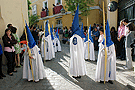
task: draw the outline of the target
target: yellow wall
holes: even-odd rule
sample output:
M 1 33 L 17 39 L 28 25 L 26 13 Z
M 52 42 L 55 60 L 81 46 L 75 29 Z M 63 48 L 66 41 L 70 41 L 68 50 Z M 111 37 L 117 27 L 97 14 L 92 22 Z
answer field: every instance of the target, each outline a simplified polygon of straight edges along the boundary
M 103 22 L 103 12 L 98 9 L 93 9 L 95 10 L 91 10 L 88 16 L 89 22 L 88 21 L 89 25 L 88 23 L 89 26 L 91 23 L 92 27 L 94 23 L 99 24 Z M 62 23 L 63 27 L 66 26 L 69 28 L 70 26 L 71 28 L 73 17 L 75 17 L 71 15 L 73 14 L 67 14 L 69 15 L 64 15 L 62 18 Z M 41 16 L 41 13 L 43 5 L 43 1 L 46 1 L 44 0 L 31 0 L 32 4 L 31 6 L 35 5 L 36 3 L 37 7 L 37 15 Z M 48 6 L 49 12 L 49 16 L 52 16 L 53 15 L 53 11 L 52 7 L 53 9 L 53 4 L 55 4 L 55 0 L 48 0 Z M 102 6 L 103 0 L 94 0 L 95 3 L 93 5 L 89 5 L 90 7 L 95 6 L 99 6 L 102 10 Z M 81 18 L 84 26 L 87 26 L 87 18 L 88 17 L 84 16 L 79 15 Z M 50 18 L 46 20 L 49 20 L 49 22 L 51 25 L 53 21 L 54 23 L 54 28 L 56 25 L 56 23 L 55 23 L 57 19 L 56 20 L 54 16 L 53 18 L 50 19 Z M 40 26 L 39 27 L 42 25 L 43 27 L 43 23 L 42 23 L 43 21 L 42 20 L 40 21 L 36 24 Z M 107 1 L 105 1 L 105 8 L 107 14 Z M 64 7 L 66 5 L 64 0 L 62 0 L 62 4 Z M 67 8 L 66 10 L 65 7 L 64 8 L 67 12 Z M 31 9 L 31 13 L 32 15 L 32 11 Z
M 21 10 L 21 6 L 23 6 L 22 9 L 23 14 L 24 12 L 23 16 L 24 14 L 24 18 L 28 23 L 28 11 L 27 6 L 28 8 L 27 4 L 27 0 L 0 0 L 0 37 L 1 39 L 5 32 L 6 27 L 7 29 L 7 24 L 11 23 L 13 26 L 17 27 L 18 30 L 17 33 L 20 37 L 21 36 L 23 31 L 23 26 L 24 26 L 23 24 Z M 6 63 L 4 58 L 3 62 L 4 64 Z M 3 46 L 2 41 L 2 39 L 0 42 Z

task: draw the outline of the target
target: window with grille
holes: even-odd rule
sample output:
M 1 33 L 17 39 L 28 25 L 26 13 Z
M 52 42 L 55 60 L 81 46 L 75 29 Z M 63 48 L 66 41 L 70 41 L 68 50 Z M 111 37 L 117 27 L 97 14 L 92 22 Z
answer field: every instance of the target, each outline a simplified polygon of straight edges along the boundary
M 32 15 L 37 15 L 37 5 L 33 5 L 32 8 Z
M 48 0 L 44 0 L 46 1 L 43 1 L 43 8 L 45 9 L 46 6 L 48 9 Z

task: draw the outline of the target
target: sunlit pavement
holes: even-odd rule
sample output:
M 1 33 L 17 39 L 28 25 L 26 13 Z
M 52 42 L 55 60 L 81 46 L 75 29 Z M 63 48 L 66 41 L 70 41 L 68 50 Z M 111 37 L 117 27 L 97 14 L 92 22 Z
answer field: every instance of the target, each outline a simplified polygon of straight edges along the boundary
M 105 84 L 99 83 L 94 81 L 95 78 L 96 62 L 90 61 L 86 61 L 86 63 L 87 75 L 86 75 L 79 79 L 75 79 L 71 77 L 68 73 L 70 57 L 70 50 L 69 45 L 63 44 L 62 45 L 62 51 L 56 53 L 56 58 L 50 61 L 48 61 L 44 63 L 46 72 L 46 78 L 42 80 L 41 79 L 38 83 L 30 82 L 26 81 L 28 80 L 23 80 L 22 77 L 22 66 L 21 68 L 17 68 L 18 72 L 13 74 L 15 75 L 13 76 L 8 76 L 6 73 L 6 66 L 3 67 L 3 71 L 6 75 L 7 77 L 3 79 L 0 79 L 0 90 L 39 90 L 127 90 L 134 89 L 135 85 L 135 73 L 134 71 L 124 70 L 123 67 L 125 65 L 126 61 L 117 60 L 117 80 L 113 82 L 114 84 L 107 83 Z M 135 65 L 135 62 L 132 63 Z

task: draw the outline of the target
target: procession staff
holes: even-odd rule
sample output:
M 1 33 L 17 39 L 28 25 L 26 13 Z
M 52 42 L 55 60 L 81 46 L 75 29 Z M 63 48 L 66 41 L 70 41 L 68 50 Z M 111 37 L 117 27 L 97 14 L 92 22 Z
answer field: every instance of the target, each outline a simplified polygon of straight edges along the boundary
M 89 48 L 89 28 L 88 30 L 88 59 L 90 59 L 90 55 Z M 87 27 L 88 25 L 88 15 L 87 17 Z
M 104 83 L 105 85 L 106 73 L 106 69 L 107 57 L 106 45 L 106 41 L 105 28 L 105 12 L 104 7 L 105 9 L 104 4 L 104 0 L 103 2 L 103 23 L 104 27 L 103 25 L 104 29 L 104 34 L 105 44 L 104 42 L 105 46 L 105 66 L 104 70 L 105 68 L 104 73 Z

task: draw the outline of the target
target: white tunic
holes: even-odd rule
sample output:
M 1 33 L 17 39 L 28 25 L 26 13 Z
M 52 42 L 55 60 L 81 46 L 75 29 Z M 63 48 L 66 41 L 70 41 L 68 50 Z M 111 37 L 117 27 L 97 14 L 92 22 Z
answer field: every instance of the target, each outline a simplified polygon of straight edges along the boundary
M 44 57 L 45 56 L 45 60 L 52 60 L 50 59 L 55 58 L 55 54 L 52 40 L 51 39 L 51 35 L 49 35 L 46 37 L 43 36 L 42 38 L 41 47 L 41 52 L 43 59 Z M 44 53 L 44 39 L 45 41 L 45 55 Z
M 54 40 L 54 48 L 55 52 L 60 51 L 61 51 L 61 47 L 59 39 L 55 37 Z
M 81 76 L 86 75 L 86 69 L 84 57 L 84 51 L 83 42 L 81 37 L 75 34 L 76 35 L 73 35 L 70 39 L 70 60 L 69 73 L 70 75 L 74 76 L 78 77 L 76 76 Z
M 89 54 L 90 58 L 89 59 L 93 61 L 95 61 L 95 55 L 94 50 L 94 46 L 92 42 L 89 42 Z M 85 59 L 88 59 L 88 41 L 84 42 L 84 55 Z
M 46 77 L 45 71 L 41 56 L 39 53 L 40 50 L 37 46 L 36 44 L 31 50 L 31 54 L 34 59 L 30 59 L 32 60 L 32 66 L 34 78 L 35 81 L 39 81 L 39 79 L 42 79 Z M 23 71 L 23 79 L 28 79 L 28 81 L 29 81 L 33 80 L 32 73 L 30 67 L 29 56 L 27 52 L 27 48 L 25 48 L 24 58 Z
M 105 81 L 112 80 L 116 80 L 116 61 L 115 48 L 113 43 L 111 46 L 107 47 L 107 58 L 106 73 L 106 80 Z M 96 74 L 95 81 L 99 82 L 101 81 L 99 80 L 104 81 L 104 67 L 105 62 L 103 61 L 105 61 L 105 57 L 104 46 L 102 43 L 99 48 L 98 60 L 96 70 Z

